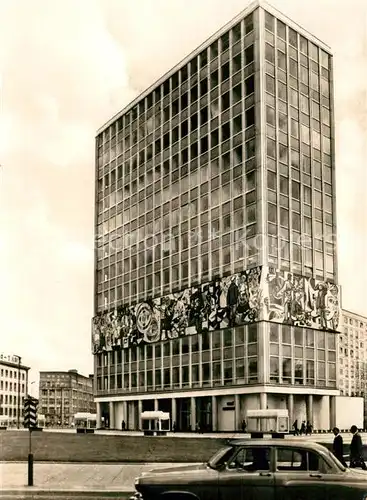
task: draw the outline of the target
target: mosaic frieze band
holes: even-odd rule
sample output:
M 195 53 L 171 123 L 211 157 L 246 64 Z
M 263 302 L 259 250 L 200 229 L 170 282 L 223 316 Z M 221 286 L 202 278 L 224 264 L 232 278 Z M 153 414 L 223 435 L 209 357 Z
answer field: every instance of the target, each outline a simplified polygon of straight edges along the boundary
M 92 335 L 92 352 L 96 353 L 108 350 L 125 348 L 142 343 L 152 343 L 182 336 L 243 325 L 256 321 L 269 321 L 291 325 L 336 331 L 339 323 L 339 287 L 331 283 L 304 277 L 262 266 L 257 267 L 162 297 L 151 299 L 139 304 L 128 306 L 122 306 L 112 311 L 101 313 L 93 318 Z

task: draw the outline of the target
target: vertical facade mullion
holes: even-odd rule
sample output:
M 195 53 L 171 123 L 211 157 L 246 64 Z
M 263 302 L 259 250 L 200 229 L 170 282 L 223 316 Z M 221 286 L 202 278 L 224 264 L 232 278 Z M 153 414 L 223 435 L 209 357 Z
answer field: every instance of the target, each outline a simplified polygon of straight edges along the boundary
M 263 265 L 267 264 L 267 253 L 268 243 L 265 237 L 267 233 L 267 211 L 263 194 L 267 188 L 265 181 L 266 151 L 266 128 L 265 103 L 266 101 L 264 68 L 266 67 L 265 62 L 265 22 L 264 20 L 265 12 L 262 8 L 258 8 L 256 12 L 258 19 L 254 24 L 254 27 L 257 31 L 255 45 L 255 60 L 259 61 L 255 71 L 259 68 L 258 77 L 255 81 L 255 106 L 260 106 L 259 119 L 260 125 L 257 130 L 261 130 L 256 141 L 256 150 L 255 152 L 258 168 L 257 167 L 256 200 L 257 222 L 258 226 L 257 233 L 261 237 L 257 236 L 257 245 L 261 245 L 259 263 Z M 258 87 L 257 80 L 260 84 Z
M 131 365 L 131 349 L 129 346 L 128 350 L 129 354 L 128 366 L 129 378 L 129 392 L 133 391 L 132 390 L 132 382 Z

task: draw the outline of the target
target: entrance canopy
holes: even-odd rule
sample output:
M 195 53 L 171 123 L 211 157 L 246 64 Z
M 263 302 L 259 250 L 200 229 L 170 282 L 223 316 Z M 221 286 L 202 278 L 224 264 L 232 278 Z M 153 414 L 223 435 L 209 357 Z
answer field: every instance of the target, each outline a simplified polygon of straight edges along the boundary
M 264 409 L 260 410 L 248 410 L 246 414 L 248 418 L 266 418 L 283 417 L 287 417 L 289 416 L 288 411 L 287 409 Z
M 170 414 L 166 412 L 158 411 L 144 411 L 146 412 L 142 412 L 141 417 L 142 420 L 169 420 L 170 418 Z

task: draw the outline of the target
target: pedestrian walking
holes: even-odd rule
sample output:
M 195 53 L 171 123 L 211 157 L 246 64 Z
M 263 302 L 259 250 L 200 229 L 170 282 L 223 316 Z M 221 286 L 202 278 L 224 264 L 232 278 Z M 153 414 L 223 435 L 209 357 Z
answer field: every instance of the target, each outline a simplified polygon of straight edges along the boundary
M 313 426 L 312 425 L 309 421 L 307 421 L 306 428 L 306 435 L 311 435 L 312 433 Z
M 353 425 L 350 429 L 350 431 L 353 435 L 352 440 L 350 446 L 350 467 L 353 468 L 360 467 L 364 470 L 367 470 L 367 467 L 364 460 L 363 455 L 363 446 L 361 437 L 358 431 L 357 426 Z
M 297 435 L 295 436 L 299 435 L 298 425 L 298 421 L 297 418 L 294 422 L 292 428 L 293 426 L 294 431 L 294 435 Z
M 304 420 L 301 425 L 300 434 L 303 435 L 301 434 L 306 434 L 306 425 Z
M 338 460 L 346 467 L 347 467 L 347 465 L 344 459 L 344 450 L 343 439 L 341 435 L 340 434 L 339 428 L 335 427 L 333 429 L 334 437 L 335 435 L 333 442 L 333 453 Z
M 242 427 L 241 425 L 242 429 L 242 432 L 245 433 L 247 428 L 247 425 L 245 420 L 242 421 Z

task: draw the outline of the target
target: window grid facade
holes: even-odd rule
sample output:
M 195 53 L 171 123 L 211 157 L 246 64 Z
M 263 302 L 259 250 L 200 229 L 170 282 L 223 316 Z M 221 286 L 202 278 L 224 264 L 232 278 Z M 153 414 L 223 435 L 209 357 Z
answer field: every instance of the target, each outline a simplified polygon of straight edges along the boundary
M 268 323 L 270 344 L 269 359 L 270 373 L 267 379 L 262 378 L 262 368 L 258 361 L 259 335 L 264 334 L 257 323 L 246 326 L 168 340 L 166 342 L 140 346 L 97 355 L 97 393 L 101 395 L 109 393 L 116 394 L 123 392 L 143 393 L 148 391 L 177 390 L 250 384 L 267 383 L 337 388 L 336 368 L 337 356 L 336 337 L 334 333 L 320 332 L 311 329 L 295 328 Z
M 331 107 L 332 79 L 330 75 L 332 58 L 323 50 L 265 11 L 264 64 L 266 136 L 268 246 L 268 261 L 279 268 L 296 272 L 305 276 L 313 276 L 334 281 L 336 274 L 335 262 L 336 258 L 333 186 Z
M 0 416 L 8 417 L 15 420 L 10 423 L 13 424 L 17 423 L 18 413 L 19 408 L 19 416 L 21 417 L 23 413 L 23 407 L 24 399 L 27 393 L 28 381 L 28 372 L 29 368 L 22 365 L 18 368 L 18 364 L 9 362 L 3 364 L 0 360 Z
M 107 305 L 135 302 L 149 296 L 157 296 L 220 275 L 224 275 L 258 262 L 258 254 L 254 239 L 257 233 L 256 216 L 255 101 L 254 33 L 252 15 L 230 31 L 229 37 L 216 42 L 197 56 L 97 139 L 99 170 L 98 194 L 97 260 L 98 310 L 105 309 Z M 243 239 L 249 239 L 249 245 L 243 245 Z
M 342 395 L 364 397 L 367 402 L 367 341 L 367 318 L 354 314 L 347 311 L 343 311 L 343 326 L 339 341 L 340 373 L 340 390 Z
M 335 195 L 332 58 L 324 45 L 302 30 L 298 31 L 262 8 L 255 8 L 201 48 L 128 108 L 124 113 L 101 130 L 97 138 L 96 237 L 96 272 L 94 340 L 96 395 L 101 396 L 100 411 L 109 421 L 115 403 L 118 414 L 137 420 L 144 401 L 136 395 L 174 393 L 171 408 L 186 408 L 186 396 L 190 393 L 191 423 L 195 421 L 195 409 L 205 389 L 235 391 L 236 416 L 241 405 L 237 389 L 259 385 L 260 407 L 266 409 L 266 395 L 261 394 L 264 388 L 281 385 L 292 398 L 288 406 L 293 415 L 293 396 L 310 389 L 307 418 L 312 414 L 312 390 L 317 400 L 321 393 L 335 396 L 338 380 L 338 337 L 317 309 L 322 308 L 322 282 L 337 283 L 335 228 Z M 272 310 L 267 320 L 211 331 L 175 335 L 164 341 L 170 328 L 162 327 L 160 341 L 134 345 L 129 336 L 134 329 L 126 325 L 126 343 L 116 337 L 113 349 L 108 347 L 113 311 L 144 302 L 257 267 L 266 269 Z M 278 282 L 293 289 L 289 294 L 305 294 L 297 303 L 304 313 L 306 301 L 312 304 L 309 316 L 320 314 L 319 329 L 292 326 L 296 324 L 318 324 L 295 320 L 285 297 L 282 324 L 276 320 Z M 117 398 L 107 403 L 108 394 Z
M 71 426 L 74 420 L 74 415 L 79 412 L 95 413 L 95 405 L 93 395 L 93 378 L 84 376 L 72 370 L 68 372 L 40 372 L 40 390 L 39 413 L 45 416 L 46 426 Z

